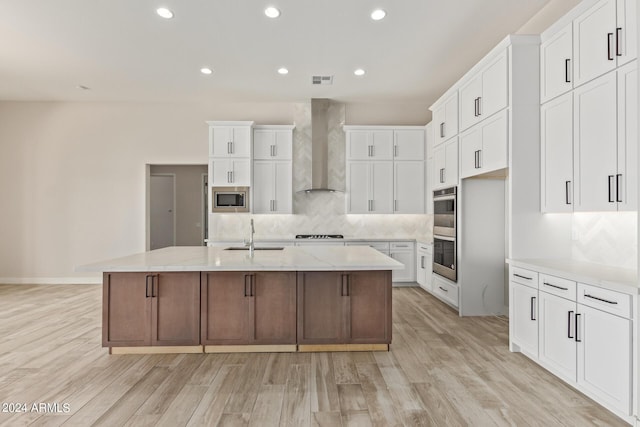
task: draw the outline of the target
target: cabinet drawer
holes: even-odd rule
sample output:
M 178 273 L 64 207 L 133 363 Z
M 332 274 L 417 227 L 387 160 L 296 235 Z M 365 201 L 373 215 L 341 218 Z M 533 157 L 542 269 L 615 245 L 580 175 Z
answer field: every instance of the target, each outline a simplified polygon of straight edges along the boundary
M 412 250 L 413 248 L 413 243 L 411 242 L 390 242 L 390 249 L 393 250 Z
M 431 253 L 432 251 L 432 245 L 431 245 L 419 243 L 417 245 L 417 250 L 419 251 L 423 251 Z
M 363 241 L 361 242 L 346 242 L 347 247 L 348 246 L 369 246 L 379 251 L 384 253 L 388 253 L 389 251 L 389 243 L 387 242 L 383 242 Z
M 458 286 L 445 281 L 438 278 L 433 280 L 433 293 L 440 298 L 457 308 L 458 306 Z
M 535 288 L 538 288 L 538 273 L 530 270 L 524 269 L 519 267 L 511 266 L 509 272 L 510 270 L 510 281 L 511 281 Z
M 578 303 L 588 306 L 613 314 L 627 318 L 631 318 L 631 295 L 625 294 L 610 290 L 582 283 L 578 283 L 577 298 Z
M 541 274 L 539 276 L 539 290 L 565 298 L 574 301 L 576 300 L 576 282 L 569 280 L 549 275 Z

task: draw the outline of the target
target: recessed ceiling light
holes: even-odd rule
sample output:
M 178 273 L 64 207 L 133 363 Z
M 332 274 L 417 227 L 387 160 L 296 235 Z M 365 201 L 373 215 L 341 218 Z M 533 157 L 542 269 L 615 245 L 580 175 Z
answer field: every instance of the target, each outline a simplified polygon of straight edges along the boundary
M 283 67 L 278 69 L 278 73 L 282 75 L 285 75 L 289 73 L 289 70 L 286 68 Z
M 270 6 L 271 7 L 267 7 L 264 12 L 267 17 L 272 18 L 276 18 L 280 16 L 280 10 L 274 7 Z
M 364 70 L 360 68 L 354 71 L 354 74 L 357 76 L 361 76 L 365 75 L 365 70 Z
M 380 9 L 375 9 L 371 14 L 371 19 L 375 20 L 376 21 L 381 20 L 386 16 L 386 12 L 384 10 Z
M 166 19 L 170 19 L 174 17 L 174 15 L 172 11 L 167 8 L 161 7 L 156 10 L 156 13 L 161 17 Z
M 212 74 L 213 70 L 212 69 L 207 67 L 204 67 L 200 69 L 200 72 L 203 74 L 208 75 Z

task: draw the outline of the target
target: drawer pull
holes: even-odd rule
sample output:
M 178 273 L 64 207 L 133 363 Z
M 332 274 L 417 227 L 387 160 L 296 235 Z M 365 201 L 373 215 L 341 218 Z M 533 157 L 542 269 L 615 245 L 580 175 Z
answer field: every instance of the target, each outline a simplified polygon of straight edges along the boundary
M 555 288 L 565 291 L 568 291 L 568 288 L 563 287 L 552 284 L 545 282 L 543 282 L 544 285 Z
M 448 290 L 440 286 L 439 285 L 439 289 L 445 292 L 448 292 Z
M 522 278 L 528 280 L 532 280 L 532 278 L 530 277 L 523 276 L 519 274 L 515 273 L 514 272 L 514 276 L 517 277 Z
M 584 294 L 585 299 L 586 298 L 589 298 L 603 302 L 610 304 L 616 305 L 619 303 L 616 301 L 611 301 L 597 297 L 588 294 Z

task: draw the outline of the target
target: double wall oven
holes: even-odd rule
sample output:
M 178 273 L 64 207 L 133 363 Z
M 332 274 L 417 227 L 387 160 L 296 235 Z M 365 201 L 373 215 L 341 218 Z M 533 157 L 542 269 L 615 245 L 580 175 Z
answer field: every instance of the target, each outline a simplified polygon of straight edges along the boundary
M 457 261 L 456 232 L 457 187 L 451 187 L 434 191 L 434 219 L 433 234 L 434 238 L 433 251 L 433 272 L 455 282 L 457 281 L 457 272 L 456 265 Z

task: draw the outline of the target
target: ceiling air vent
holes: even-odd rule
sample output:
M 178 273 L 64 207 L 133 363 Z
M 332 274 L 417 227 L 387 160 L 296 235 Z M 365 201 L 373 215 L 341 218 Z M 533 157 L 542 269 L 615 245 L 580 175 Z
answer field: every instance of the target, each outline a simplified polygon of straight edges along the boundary
M 333 81 L 333 76 L 312 76 L 312 84 L 315 85 L 331 85 Z

